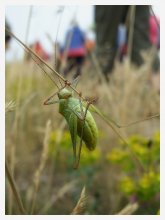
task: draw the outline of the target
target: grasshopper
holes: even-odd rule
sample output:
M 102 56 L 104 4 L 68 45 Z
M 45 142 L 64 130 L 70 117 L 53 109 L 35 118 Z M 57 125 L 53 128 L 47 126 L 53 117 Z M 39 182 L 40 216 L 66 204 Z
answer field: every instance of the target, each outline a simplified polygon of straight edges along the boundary
M 92 115 L 88 109 L 91 102 L 85 103 L 84 101 L 83 103 L 78 99 L 73 97 L 73 92 L 65 88 L 63 88 L 57 93 L 59 100 L 52 100 L 55 94 L 47 99 L 44 103 L 46 105 L 52 104 L 59 103 L 59 112 L 66 120 L 69 127 L 73 147 L 74 163 L 74 168 L 77 168 L 79 164 L 80 157 L 82 144 L 82 139 L 85 143 L 86 147 L 90 150 L 94 150 L 97 144 L 98 136 L 98 129 L 95 121 Z M 77 134 L 80 138 L 80 143 L 77 155 Z
M 115 127 L 121 128 L 130 126 L 143 121 L 149 120 L 156 117 L 159 117 L 159 114 L 146 118 L 142 120 L 135 121 L 126 125 L 121 125 L 116 123 L 116 122 L 105 115 L 97 108 L 92 104 L 94 100 L 90 101 L 86 101 L 86 99 L 82 96 L 81 92 L 78 92 L 74 86 L 60 74 L 50 66 L 41 58 L 28 47 L 18 38 L 12 33 L 6 29 L 6 30 L 15 40 L 21 44 L 24 48 L 31 56 L 34 60 L 54 83 L 58 87 L 58 91 L 54 93 L 54 94 L 44 101 L 44 105 L 56 104 L 57 102 L 59 105 L 59 112 L 66 120 L 70 131 L 73 148 L 74 164 L 74 169 L 78 168 L 81 154 L 82 142 L 84 141 L 86 147 L 90 150 L 94 150 L 97 144 L 98 138 L 98 129 L 95 121 L 91 113 L 94 112 L 100 116 L 112 129 L 128 147 L 127 141 L 123 138 Z M 40 66 L 40 62 L 46 66 L 51 72 L 51 75 L 50 73 L 45 72 L 43 66 L 44 65 Z M 54 77 L 56 75 L 61 83 L 61 88 L 58 86 Z M 77 134 L 80 138 L 80 142 L 79 147 L 77 152 Z M 136 162 L 140 163 L 139 162 L 135 155 L 130 152 L 134 158 Z M 76 92 L 80 98 L 75 98 L 73 92 Z M 52 100 L 57 95 L 59 100 Z M 62 80 L 64 84 L 63 86 L 61 80 Z M 72 90 L 71 92 L 69 88 Z

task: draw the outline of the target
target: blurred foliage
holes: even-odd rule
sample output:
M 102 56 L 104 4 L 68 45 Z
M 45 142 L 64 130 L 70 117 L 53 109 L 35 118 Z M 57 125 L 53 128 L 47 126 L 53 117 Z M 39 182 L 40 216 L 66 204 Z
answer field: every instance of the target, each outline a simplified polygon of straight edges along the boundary
M 128 200 L 133 201 L 135 200 L 144 205 L 146 201 L 149 206 L 150 202 L 156 204 L 152 205 L 154 214 L 156 213 L 159 207 L 160 176 L 159 173 L 160 151 L 160 132 L 156 132 L 153 136 L 153 138 L 148 140 L 147 138 L 137 135 L 130 136 L 128 140 L 129 145 L 134 153 L 135 153 L 138 159 L 142 164 L 145 170 L 144 172 L 140 171 L 136 165 L 133 160 L 130 159 L 130 154 L 127 149 L 127 147 L 123 143 L 119 147 L 108 152 L 105 156 L 108 162 L 119 166 L 121 173 L 118 184 L 118 190 L 125 195 Z M 49 155 L 60 162 L 61 161 L 65 161 L 65 166 L 70 168 L 73 164 L 73 153 L 70 135 L 68 131 L 63 131 L 62 138 L 60 144 L 60 148 L 58 148 L 57 140 L 58 133 L 55 131 L 53 131 L 50 136 Z M 90 168 L 92 165 L 92 174 L 95 166 L 96 171 L 101 160 L 102 154 L 98 147 L 93 151 L 89 151 L 83 144 L 82 150 L 80 166 L 78 173 L 84 173 L 88 174 L 88 179 L 91 175 Z M 139 210 L 139 213 L 143 213 L 144 210 Z M 79 144 L 79 138 L 77 142 Z
M 160 184 L 160 173 L 159 169 L 160 155 L 160 132 L 156 132 L 153 136 L 153 138 L 149 140 L 143 137 L 137 135 L 131 136 L 128 140 L 129 145 L 132 151 L 137 157 L 140 162 L 144 168 L 144 171 L 139 170 L 135 165 L 132 160 L 129 159 L 130 155 L 125 145 L 122 145 L 119 149 L 114 149 L 108 153 L 106 157 L 109 162 L 119 166 L 121 170 L 122 174 L 118 185 L 120 191 L 127 197 L 132 199 L 132 198 L 137 200 L 141 203 L 145 203 L 149 204 L 154 201 L 156 209 L 155 214 L 158 209 L 159 202 Z

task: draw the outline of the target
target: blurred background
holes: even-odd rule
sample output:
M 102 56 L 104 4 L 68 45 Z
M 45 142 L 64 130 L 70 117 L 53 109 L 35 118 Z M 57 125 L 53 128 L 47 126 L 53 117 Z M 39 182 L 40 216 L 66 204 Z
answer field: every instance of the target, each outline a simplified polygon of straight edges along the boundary
M 151 117 L 159 114 L 160 100 L 160 74 L 159 53 L 160 47 L 159 6 L 149 6 L 109 5 L 107 6 L 14 6 L 6 7 L 6 28 L 13 33 L 45 61 L 61 74 L 64 78 L 72 82 L 78 78 L 77 90 L 82 92 L 84 97 L 97 99 L 95 105 L 109 118 L 119 124 L 128 124 L 134 121 L 141 120 L 141 122 L 124 128 L 116 129 L 128 144 L 127 146 L 102 117 L 93 113 L 99 132 L 97 147 L 94 151 L 90 151 L 83 145 L 79 168 L 74 171 L 73 166 L 73 159 L 72 144 L 68 126 L 63 116 L 58 113 L 59 104 L 44 106 L 43 102 L 59 88 L 46 75 L 52 75 L 56 83 L 60 86 L 59 78 L 52 74 L 50 69 L 42 62 L 25 50 L 9 32 L 5 32 L 6 64 L 6 156 L 8 173 L 6 181 L 6 214 L 29 214 L 66 215 L 73 214 L 118 215 L 122 214 L 143 215 L 159 215 L 160 197 L 160 179 L 159 175 L 160 145 L 160 132 L 159 117 Z M 15 199 L 14 186 L 16 186 L 19 197 Z M 14 180 L 14 185 L 10 180 L 9 176 Z
M 63 45 L 65 38 L 65 34 L 70 24 L 71 21 L 75 16 L 82 29 L 87 32 L 87 33 L 90 38 L 94 39 L 94 33 L 90 30 L 94 22 L 94 6 L 56 6 L 52 7 L 48 6 L 11 6 L 6 8 L 6 18 L 10 23 L 13 32 L 21 38 L 24 42 L 26 39 L 29 44 L 33 43 L 38 40 L 41 42 L 44 48 L 48 53 L 52 53 L 52 46 L 48 37 L 47 38 L 47 34 L 49 34 L 54 42 L 57 41 Z M 6 57 L 7 60 L 10 60 L 14 58 L 20 59 L 23 54 L 23 51 L 18 45 L 15 41 L 12 41 L 10 45 L 11 50 L 7 52 Z M 30 13 L 31 18 L 28 36 L 27 35 L 27 27 L 29 16 Z M 85 11 L 85 16 L 84 14 Z

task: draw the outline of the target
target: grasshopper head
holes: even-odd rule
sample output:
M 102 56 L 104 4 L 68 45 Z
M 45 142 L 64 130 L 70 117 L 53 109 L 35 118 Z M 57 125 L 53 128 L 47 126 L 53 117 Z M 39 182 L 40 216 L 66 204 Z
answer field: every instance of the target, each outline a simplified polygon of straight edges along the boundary
M 66 99 L 72 96 L 72 92 L 65 88 L 61 90 L 60 90 L 58 94 L 59 99 Z

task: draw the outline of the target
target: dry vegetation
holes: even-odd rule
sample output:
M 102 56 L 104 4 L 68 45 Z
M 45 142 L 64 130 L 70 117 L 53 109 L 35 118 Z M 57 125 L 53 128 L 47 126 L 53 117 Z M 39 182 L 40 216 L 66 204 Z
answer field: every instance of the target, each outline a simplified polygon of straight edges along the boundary
M 93 115 L 96 121 L 99 129 L 99 139 L 97 149 L 93 152 L 89 152 L 84 150 L 81 157 L 80 166 L 79 170 L 73 170 L 72 166 L 73 162 L 71 141 L 67 125 L 63 118 L 58 112 L 58 105 L 43 106 L 43 101 L 56 90 L 55 86 L 41 71 L 34 63 L 17 62 L 6 65 L 6 102 L 15 101 L 7 106 L 6 121 L 6 156 L 7 160 L 25 209 L 28 214 L 82 214 L 77 212 L 78 209 L 85 214 L 115 214 L 123 210 L 129 204 L 130 200 L 119 190 L 118 183 L 124 172 L 114 165 L 107 161 L 106 156 L 112 149 L 117 148 L 122 144 L 119 138 L 100 117 Z M 105 82 L 93 65 L 92 66 L 89 60 L 83 70 L 83 74 L 76 89 L 82 92 L 84 96 L 91 97 L 98 97 L 98 101 L 96 105 L 103 112 L 114 120 L 122 124 L 126 124 L 135 120 L 146 118 L 159 112 L 159 91 L 153 86 L 149 60 L 142 67 L 137 69 L 129 66 L 127 62 L 123 64 L 117 64 L 109 83 Z M 119 130 L 125 139 L 133 135 L 139 135 L 151 139 L 154 133 L 159 130 L 159 117 Z M 19 210 L 7 179 L 6 182 L 6 214 L 20 214 Z M 137 214 L 156 214 L 156 210 L 159 206 L 158 202 L 154 202 L 157 203 L 152 210 L 147 209 L 137 212 Z M 128 210 L 139 210 L 139 205 L 135 205 Z M 138 165 L 135 170 L 135 174 L 140 171 Z M 134 160 L 130 154 L 129 160 Z M 81 190 L 86 186 L 86 192 Z M 72 78 L 70 74 L 67 78 Z M 80 204 L 81 207 L 76 207 Z

